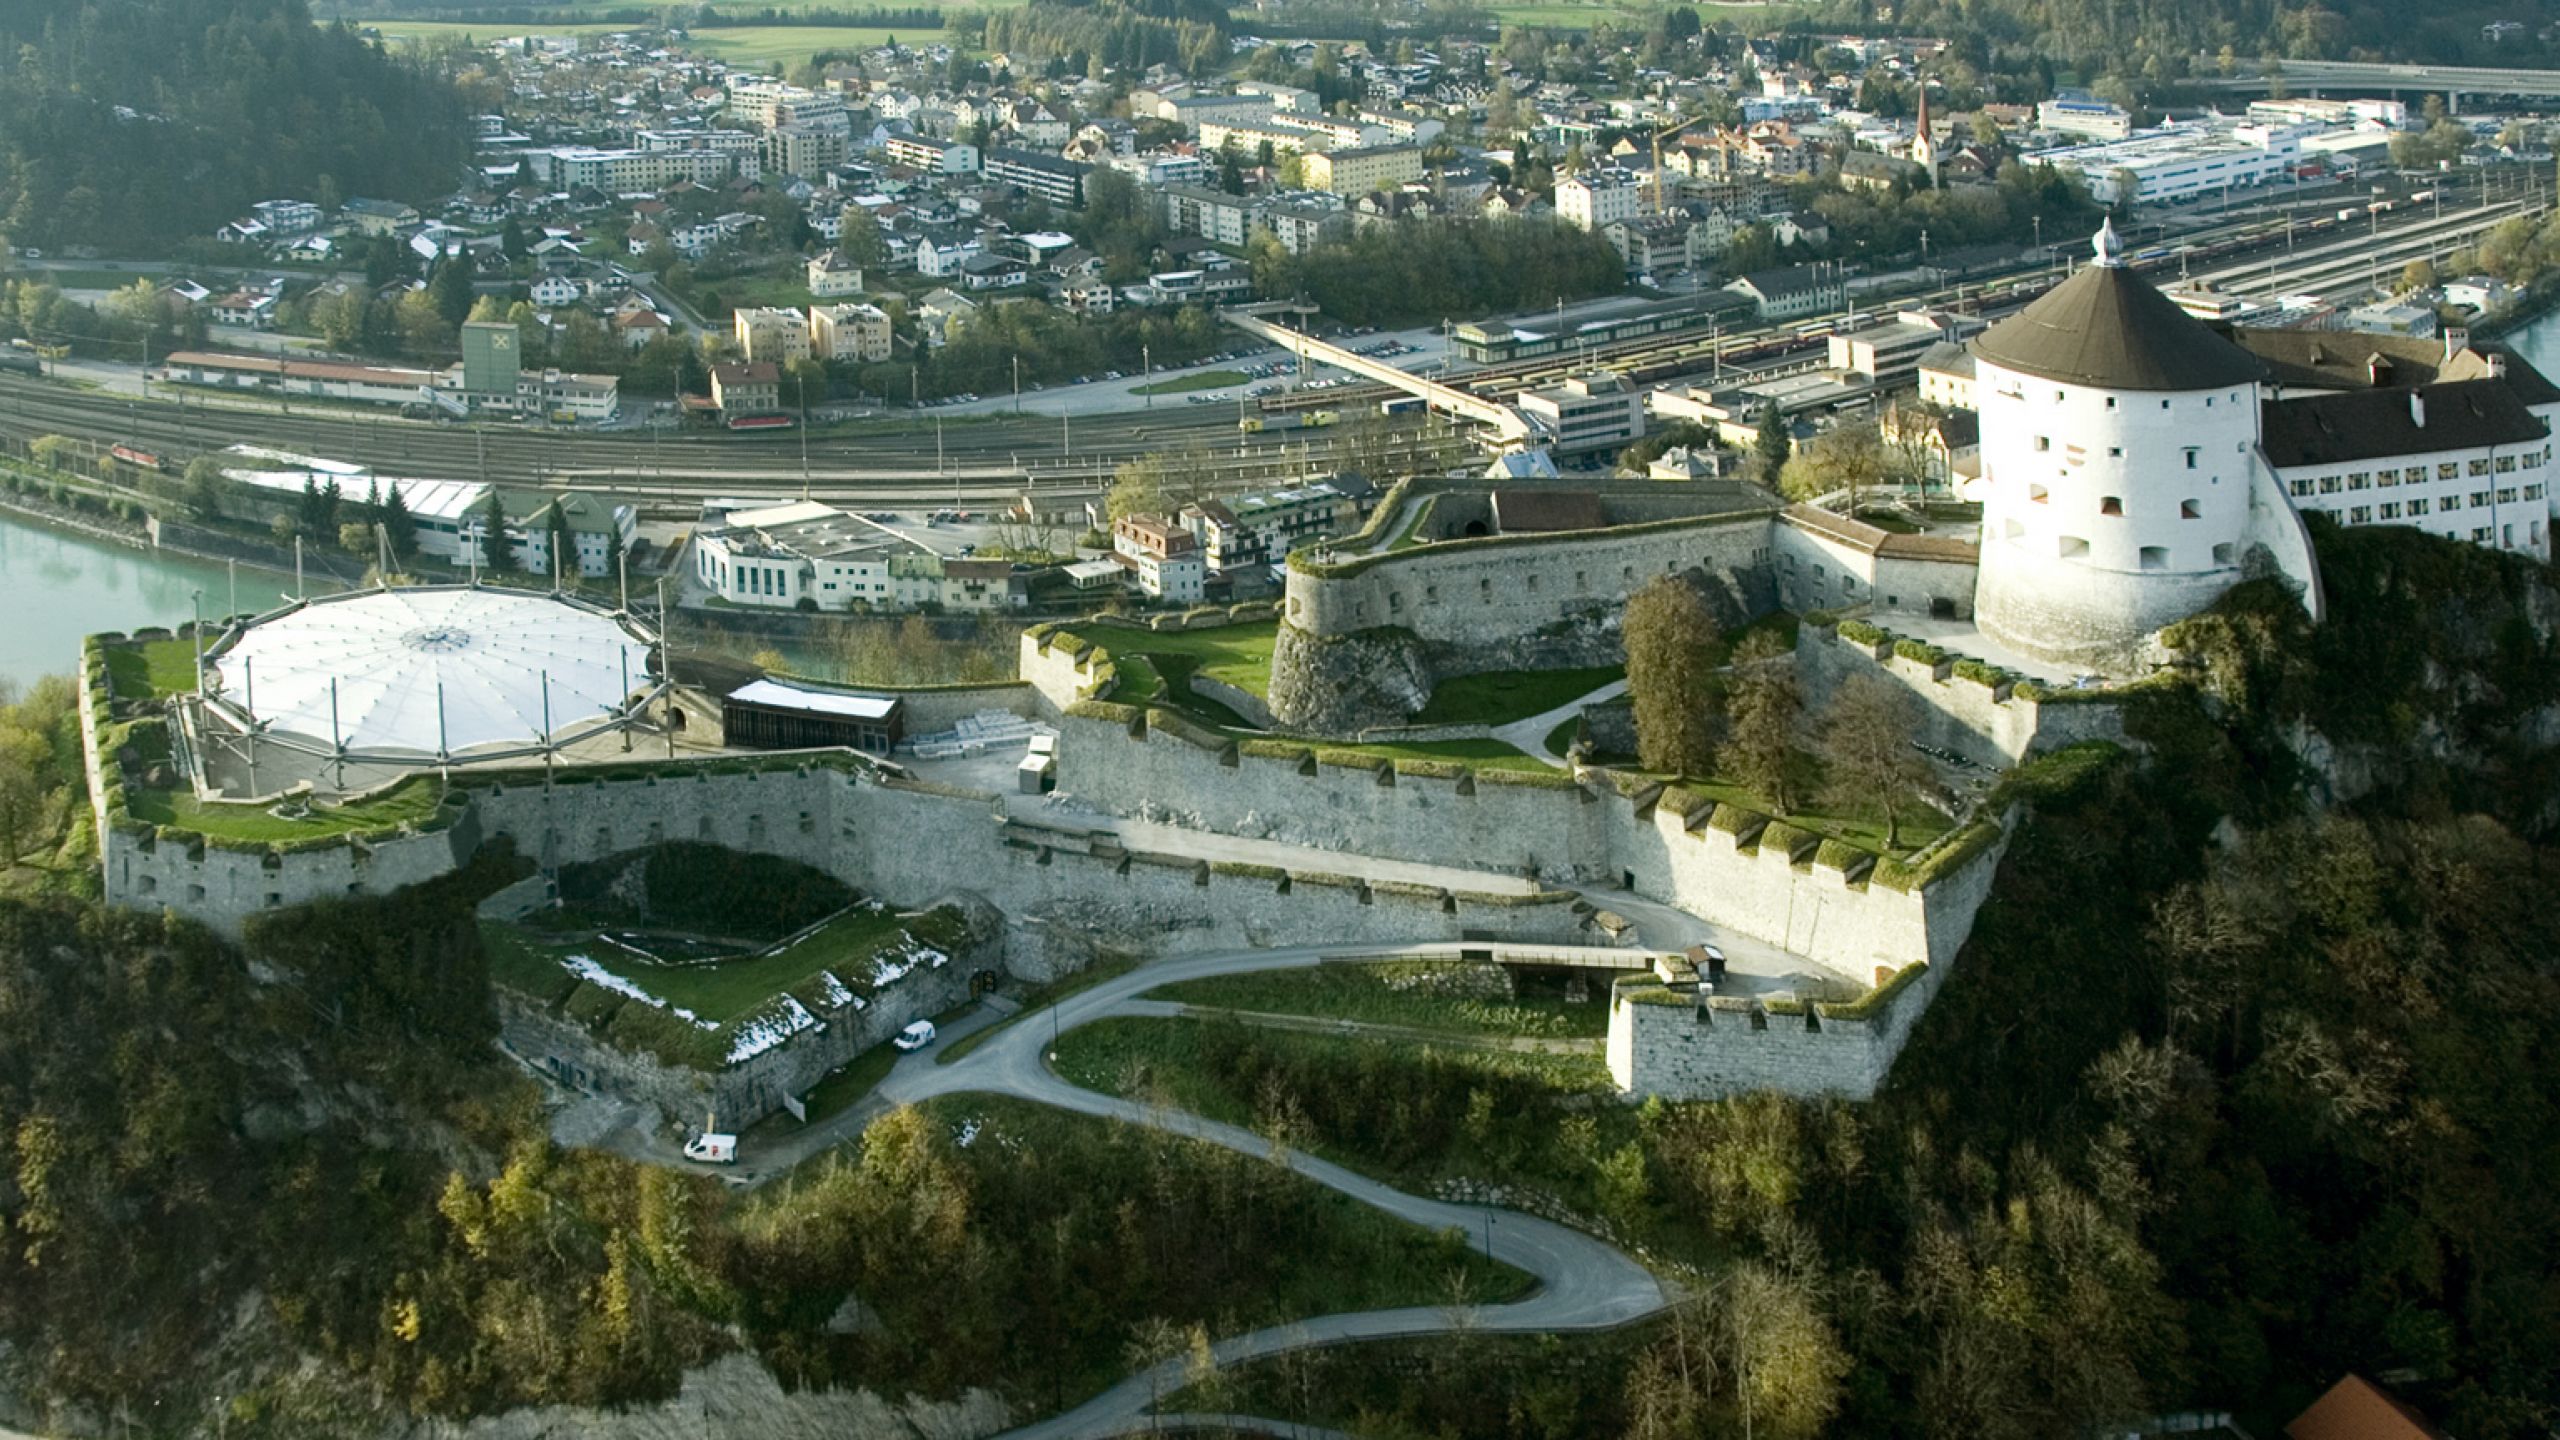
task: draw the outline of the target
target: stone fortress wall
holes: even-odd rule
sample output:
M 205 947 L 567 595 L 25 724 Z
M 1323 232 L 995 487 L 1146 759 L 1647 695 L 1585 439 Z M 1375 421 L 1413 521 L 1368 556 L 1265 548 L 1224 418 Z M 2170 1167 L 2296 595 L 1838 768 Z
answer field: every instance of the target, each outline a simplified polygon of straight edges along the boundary
M 1059 790 L 1094 808 L 1234 835 L 1451 867 L 1510 872 L 1554 884 L 1616 886 L 1854 975 L 1952 959 L 1987 888 L 2001 827 L 1985 820 L 1949 838 L 1966 853 L 1946 869 L 1928 868 L 1927 855 L 1878 877 L 1860 853 L 1808 843 L 1813 839 L 1737 807 L 1718 807 L 1656 785 L 1623 792 L 1595 776 L 1577 780 L 1558 772 L 1479 771 L 1442 761 L 1384 761 L 1375 756 L 1274 741 L 1236 743 L 1178 724 L 1139 721 L 1134 711 L 1087 702 L 1061 719 Z
M 1933 661 L 1897 653 L 1897 639 L 1887 629 L 1883 640 L 1871 643 L 1845 637 L 1838 628 L 1807 624 L 1800 629 L 1794 658 L 1807 709 L 1818 711 L 1851 676 L 1872 675 L 1895 681 L 1923 700 L 1919 741 L 1958 753 L 1980 765 L 1997 768 L 2013 765 L 2033 755 L 2088 740 L 2125 741 L 2122 707 L 2104 692 L 2066 691 L 2041 700 L 2036 688 L 1956 657 Z M 1889 616 L 1873 628 L 1890 624 Z
M 1492 486 L 1462 483 L 1424 493 L 1402 486 L 1380 510 L 1374 533 L 1349 543 L 1378 544 L 1387 526 L 1410 522 L 1416 505 L 1429 504 L 1418 530 L 1455 532 L 1431 544 L 1348 556 L 1340 549 L 1301 550 L 1291 556 L 1268 696 L 1271 712 L 1282 729 L 1339 734 L 1404 721 L 1441 678 L 1491 669 L 1548 668 L 1609 663 L 1617 658 L 1616 625 L 1627 597 L 1657 576 L 1696 570 L 1730 590 L 1737 620 L 1774 604 L 1770 562 L 1774 500 L 1751 487 L 1611 480 L 1573 489 L 1596 498 L 1609 523 L 1600 528 L 1491 534 L 1499 501 Z

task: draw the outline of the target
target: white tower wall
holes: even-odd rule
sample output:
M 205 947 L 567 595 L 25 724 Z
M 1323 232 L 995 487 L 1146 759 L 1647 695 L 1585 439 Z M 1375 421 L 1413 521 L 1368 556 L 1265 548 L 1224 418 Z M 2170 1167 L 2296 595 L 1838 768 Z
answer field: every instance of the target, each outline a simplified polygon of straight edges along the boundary
M 1976 621 L 1993 640 L 2040 659 L 2101 667 L 2130 654 L 2145 634 L 2204 608 L 2238 579 L 2251 523 L 2250 498 L 2258 441 L 2259 393 L 2255 383 L 2179 392 L 2113 390 L 2041 378 L 1982 360 L 1976 368 L 1986 492 Z

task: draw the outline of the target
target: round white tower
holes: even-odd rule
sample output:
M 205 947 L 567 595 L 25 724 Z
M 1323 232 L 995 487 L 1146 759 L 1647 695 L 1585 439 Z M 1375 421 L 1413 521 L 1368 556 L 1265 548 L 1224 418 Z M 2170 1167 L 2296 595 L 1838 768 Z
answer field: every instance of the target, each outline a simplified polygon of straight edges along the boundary
M 2260 363 L 2189 315 L 2124 265 L 2121 243 L 2109 222 L 2094 239 L 2095 263 L 1973 342 L 1985 501 L 1975 620 L 1989 638 L 2037 659 L 2102 668 L 2125 661 L 2149 632 L 2203 609 L 2238 579 L 2248 531 L 2258 436 Z

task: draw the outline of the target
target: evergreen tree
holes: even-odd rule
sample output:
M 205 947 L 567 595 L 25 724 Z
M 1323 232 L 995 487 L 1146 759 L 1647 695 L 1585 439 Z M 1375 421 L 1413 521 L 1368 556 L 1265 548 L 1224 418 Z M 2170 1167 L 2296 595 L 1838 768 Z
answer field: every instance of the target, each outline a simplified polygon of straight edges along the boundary
M 481 516 L 484 533 L 482 568 L 494 575 L 509 574 L 517 569 L 516 557 L 508 537 L 506 512 L 500 493 L 493 487 L 489 493 Z
M 575 549 L 575 541 L 563 503 L 556 499 L 547 507 L 551 572 L 560 586 L 574 587 L 581 577 Z
M 295 527 L 301 534 L 314 535 L 321 533 L 322 503 L 316 479 L 307 473 L 295 517 Z
M 414 521 L 398 483 L 394 480 L 385 493 L 378 513 L 379 521 L 387 535 L 389 547 L 395 561 L 406 561 L 414 551 L 416 540 Z
M 318 488 L 316 513 L 311 533 L 322 537 L 333 536 L 339 527 L 342 496 L 341 486 L 333 475 Z
M 470 317 L 474 301 L 474 290 L 471 273 L 471 263 L 467 256 L 456 256 L 437 265 L 429 281 L 428 292 L 437 313 L 451 326 L 458 327 Z
M 1757 417 L 1757 434 L 1754 451 L 1758 466 L 1757 478 L 1762 484 L 1774 487 L 1792 452 L 1792 438 L 1778 404 L 1773 399 L 1762 406 Z

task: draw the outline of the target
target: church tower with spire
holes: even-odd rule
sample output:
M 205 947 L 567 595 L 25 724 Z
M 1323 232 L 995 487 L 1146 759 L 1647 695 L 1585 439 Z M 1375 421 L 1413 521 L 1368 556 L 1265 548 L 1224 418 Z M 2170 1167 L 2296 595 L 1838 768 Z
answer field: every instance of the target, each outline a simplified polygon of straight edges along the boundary
M 1941 156 L 1933 135 L 1928 105 L 1926 81 L 1918 82 L 1918 112 L 1915 138 L 1911 150 L 1911 159 L 1925 170 L 1930 188 L 1937 188 L 1941 182 Z

